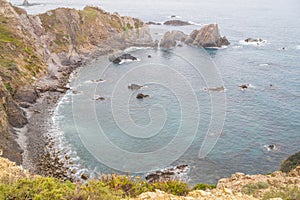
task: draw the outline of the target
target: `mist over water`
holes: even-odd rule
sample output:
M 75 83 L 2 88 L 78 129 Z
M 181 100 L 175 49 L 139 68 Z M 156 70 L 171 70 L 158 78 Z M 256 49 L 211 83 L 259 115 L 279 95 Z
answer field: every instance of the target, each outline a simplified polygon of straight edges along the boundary
M 224 127 L 221 135 L 212 151 L 203 159 L 198 159 L 198 153 L 208 127 L 211 114 L 210 105 L 210 98 L 207 92 L 203 91 L 206 82 L 195 75 L 187 63 L 175 57 L 172 53 L 159 50 L 143 49 L 129 52 L 133 55 L 141 59 L 141 61 L 110 67 L 107 76 L 100 77 L 107 81 L 97 84 L 89 82 L 99 78 L 99 69 L 103 69 L 109 64 L 107 57 L 102 57 L 93 63 L 80 69 L 70 84 L 73 89 L 82 92 L 76 96 L 69 92 L 61 102 L 56 112 L 57 122 L 66 139 L 70 144 L 86 167 L 105 173 L 110 173 L 116 171 L 99 162 L 86 150 L 81 141 L 79 132 L 85 132 L 90 135 L 97 134 L 97 124 L 90 123 L 95 115 L 103 126 L 104 132 L 110 132 L 108 138 L 119 147 L 129 151 L 142 152 L 149 152 L 163 147 L 173 138 L 180 123 L 180 106 L 175 94 L 166 88 L 155 85 L 149 85 L 143 91 L 152 97 L 138 102 L 133 96 L 129 101 L 130 115 L 136 124 L 144 126 L 151 122 L 148 111 L 151 106 L 159 104 L 165 108 L 167 115 L 167 120 L 157 137 L 141 140 L 124 135 L 114 122 L 109 104 L 115 81 L 123 74 L 139 65 L 154 63 L 161 63 L 183 71 L 193 87 L 197 89 L 196 93 L 199 104 L 200 114 L 199 128 L 191 146 L 171 166 L 179 164 L 189 164 L 191 168 L 189 175 L 191 183 L 202 182 L 215 182 L 218 178 L 228 176 L 232 173 L 239 171 L 246 173 L 267 173 L 278 169 L 281 161 L 289 155 L 299 151 L 300 141 L 299 133 L 300 129 L 300 83 L 299 79 L 300 71 L 300 37 L 300 23 L 299 4 L 294 0 L 286 1 L 237 1 L 233 0 L 223 1 L 198 1 L 193 0 L 185 1 L 118 1 L 56 1 L 32 0 L 36 5 L 25 8 L 28 12 L 34 14 L 58 7 L 69 7 L 81 9 L 86 5 L 97 5 L 109 11 L 140 18 L 145 21 L 151 21 L 162 22 L 170 19 L 170 15 L 176 15 L 180 20 L 191 21 L 198 24 L 218 23 L 222 34 L 228 38 L 231 44 L 228 48 L 217 50 L 207 50 L 207 54 L 218 69 L 224 83 L 226 98 L 226 115 Z M 161 33 L 171 29 L 178 29 L 188 33 L 195 29 L 200 29 L 200 24 L 182 27 L 152 26 L 160 29 Z M 247 45 L 240 41 L 249 37 L 266 39 L 265 45 Z M 243 84 L 252 84 L 251 88 L 243 91 L 237 86 Z M 106 101 L 93 101 L 95 95 L 106 97 Z M 202 53 L 196 48 L 185 48 L 192 53 Z M 268 151 L 266 145 L 274 144 L 276 148 L 272 151 Z M 193 57 L 195 62 L 204 62 L 201 57 Z M 94 104 L 94 114 L 86 108 Z M 19 5 L 22 1 L 12 0 L 12 4 Z M 184 90 L 179 81 L 175 87 Z M 74 111 L 81 114 L 74 117 Z M 178 53 L 179 49 L 174 49 L 173 53 Z M 120 163 L 127 160 L 118 159 Z M 168 166 L 157 166 L 157 169 Z M 173 152 L 166 152 L 165 156 Z M 141 72 L 140 77 L 145 76 Z M 148 59 L 149 54 L 152 58 Z

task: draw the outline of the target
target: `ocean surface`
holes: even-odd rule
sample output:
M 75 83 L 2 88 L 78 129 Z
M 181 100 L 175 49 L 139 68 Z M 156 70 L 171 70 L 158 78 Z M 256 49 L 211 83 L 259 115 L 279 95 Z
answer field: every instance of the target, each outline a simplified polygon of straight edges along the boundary
M 175 15 L 177 19 L 193 22 L 192 26 L 175 27 L 151 26 L 154 36 L 158 38 L 167 30 L 175 29 L 189 33 L 205 24 L 218 23 L 222 35 L 226 36 L 231 43 L 227 48 L 203 50 L 186 46 L 169 51 L 157 49 L 133 49 L 127 50 L 140 60 L 136 62 L 130 62 L 119 65 L 110 63 L 105 55 L 89 65 L 79 69 L 71 79 L 70 85 L 71 89 L 61 101 L 55 111 L 52 134 L 57 137 L 57 145 L 64 152 L 71 154 L 74 161 L 83 171 L 103 173 L 120 173 L 145 174 L 150 171 L 187 163 L 190 167 L 188 175 L 190 183 L 206 182 L 215 183 L 217 179 L 228 176 L 235 172 L 254 173 L 268 173 L 278 169 L 282 160 L 299 150 L 300 141 L 300 3 L 295 0 L 276 1 L 266 0 L 241 1 L 235 0 L 216 1 L 190 0 L 181 1 L 159 0 L 113 0 L 59 1 L 31 0 L 35 5 L 25 8 L 31 15 L 59 7 L 69 7 L 81 9 L 86 5 L 97 5 L 108 11 L 140 18 L 145 21 L 165 22 Z M 248 44 L 242 41 L 248 37 L 261 38 L 265 41 L 259 44 Z M 131 83 L 146 85 L 139 91 L 132 91 L 126 87 Z M 224 85 L 225 91 L 221 92 L 204 90 L 208 87 L 219 87 Z M 140 92 L 151 96 L 140 101 L 134 97 Z M 251 84 L 247 90 L 241 90 L 238 86 L 242 84 Z M 21 5 L 21 0 L 10 0 L 15 5 Z M 268 145 L 275 145 L 274 149 L 268 149 Z M 103 96 L 106 100 L 95 100 Z

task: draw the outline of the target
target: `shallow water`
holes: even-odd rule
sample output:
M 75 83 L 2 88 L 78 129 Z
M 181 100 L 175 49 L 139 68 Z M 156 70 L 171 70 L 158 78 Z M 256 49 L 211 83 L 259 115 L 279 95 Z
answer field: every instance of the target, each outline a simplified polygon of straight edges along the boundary
M 193 21 L 198 24 L 218 22 L 222 34 L 227 36 L 231 44 L 228 48 L 204 52 L 198 49 L 183 47 L 167 53 L 161 50 L 143 49 L 130 52 L 142 61 L 128 63 L 118 66 L 109 64 L 107 57 L 101 57 L 94 63 L 79 70 L 73 79 L 71 85 L 73 89 L 82 93 L 76 95 L 68 93 L 58 107 L 55 119 L 66 138 L 66 142 L 71 144 L 71 149 L 75 150 L 81 161 L 88 168 L 107 173 L 118 171 L 130 171 L 130 164 L 133 160 L 108 150 L 103 135 L 98 134 L 102 131 L 111 142 L 123 150 L 140 153 L 147 153 L 162 149 L 174 138 L 181 123 L 185 122 L 184 126 L 187 136 L 178 137 L 187 145 L 192 137 L 192 144 L 185 152 L 183 146 L 177 144 L 180 151 L 166 151 L 145 161 L 140 157 L 135 161 L 142 171 L 160 168 L 178 164 L 189 164 L 191 168 L 189 175 L 191 183 L 200 182 L 215 182 L 218 178 L 227 176 L 236 171 L 247 173 L 266 173 L 278 169 L 281 161 L 289 155 L 299 151 L 300 110 L 299 106 L 300 44 L 300 15 L 297 11 L 299 4 L 295 1 L 245 1 L 241 4 L 234 0 L 222 1 L 172 1 L 111 1 L 105 0 L 98 3 L 89 0 L 83 3 L 78 1 L 48 2 L 40 0 L 31 3 L 41 3 L 40 5 L 28 7 L 29 13 L 38 13 L 51 8 L 62 6 L 81 8 L 85 5 L 98 5 L 109 11 L 141 18 L 146 21 L 166 21 L 172 15 L 180 16 L 181 20 Z M 201 70 L 205 70 L 205 66 L 216 66 L 226 88 L 225 93 L 212 92 L 218 99 L 226 95 L 226 114 L 224 126 L 216 145 L 204 159 L 199 159 L 199 150 L 207 132 L 212 114 L 211 107 L 211 97 L 203 88 L 207 86 L 204 80 L 187 61 L 176 55 L 202 55 L 188 58 L 191 62 L 198 63 Z M 129 82 L 143 84 L 152 74 L 152 79 L 159 78 L 154 84 L 149 82 L 143 92 L 149 94 L 150 98 L 139 101 L 135 99 L 136 91 L 131 91 L 126 88 Z M 115 100 L 114 85 L 120 85 L 119 94 L 128 97 L 128 102 L 116 101 L 116 107 L 110 107 Z M 268 41 L 262 45 L 247 45 L 240 41 L 249 37 L 260 38 Z M 132 124 L 128 117 L 141 127 L 151 125 L 149 129 L 139 129 L 133 126 L 127 127 L 123 124 Z M 172 73 L 165 65 L 181 73 L 191 88 L 184 84 L 182 77 Z M 187 33 L 201 26 L 175 27 Z M 144 130 L 143 137 L 149 137 L 155 129 L 157 134 L 145 139 L 138 138 L 137 130 Z M 198 100 L 195 105 L 193 96 L 187 99 L 184 95 L 191 89 Z M 181 107 L 191 114 L 183 122 L 180 118 L 182 113 Z M 249 89 L 242 91 L 237 86 L 246 83 L 253 85 Z M 195 138 L 192 131 L 196 124 L 194 119 L 200 119 Z M 274 144 L 276 148 L 269 152 L 265 145 Z M 106 101 L 94 101 L 95 96 L 103 96 Z M 84 146 L 81 141 L 96 144 L 92 147 Z M 109 166 L 112 161 L 119 170 L 112 170 Z M 174 28 L 160 26 L 158 32 Z M 99 83 L 90 82 L 100 78 L 107 81 Z M 158 120 L 151 121 L 151 114 L 155 117 L 159 116 Z M 175 163 L 167 161 L 169 157 L 176 159 Z M 131 69 L 138 74 L 128 75 Z M 180 97 L 186 104 L 180 105 Z M 120 120 L 122 124 L 116 124 L 116 119 Z M 19 5 L 20 1 L 10 1 Z M 215 87 L 221 86 L 217 80 Z M 164 108 L 166 112 L 162 111 L 158 104 Z M 123 105 L 129 106 L 125 111 Z M 162 85 L 163 81 L 171 81 Z M 101 160 L 101 165 L 95 157 Z M 152 114 L 148 112 L 151 107 Z M 148 58 L 149 53 L 153 58 Z M 143 66 L 139 71 L 138 66 Z M 105 153 L 108 157 L 102 157 Z

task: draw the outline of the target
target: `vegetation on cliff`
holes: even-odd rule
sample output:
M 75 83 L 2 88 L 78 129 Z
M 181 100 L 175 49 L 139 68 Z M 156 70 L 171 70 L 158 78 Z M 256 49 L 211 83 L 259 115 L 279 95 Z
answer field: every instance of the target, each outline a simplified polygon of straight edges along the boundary
M 231 178 L 220 179 L 217 186 L 204 184 L 198 184 L 193 188 L 185 183 L 177 181 L 171 181 L 150 183 L 138 177 L 134 178 L 126 176 L 111 175 L 103 176 L 98 179 L 91 180 L 85 183 L 65 181 L 51 177 L 43 177 L 36 175 L 32 175 L 22 168 L 7 159 L 0 157 L 0 199 L 70 199 L 74 200 L 83 199 L 120 199 L 124 198 L 141 199 L 211 199 L 250 199 L 248 200 L 277 198 L 295 200 L 300 199 L 300 166 L 293 170 L 287 174 L 278 171 L 268 175 L 245 175 L 241 173 L 233 174 Z
M 300 152 L 298 152 L 290 156 L 285 160 L 283 161 L 281 165 L 280 170 L 287 173 L 294 169 L 298 166 L 300 165 Z

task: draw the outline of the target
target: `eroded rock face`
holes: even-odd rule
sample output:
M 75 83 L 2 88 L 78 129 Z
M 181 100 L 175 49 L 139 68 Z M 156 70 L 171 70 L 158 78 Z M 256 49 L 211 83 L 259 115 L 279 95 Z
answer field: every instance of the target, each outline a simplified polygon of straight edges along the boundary
M 173 30 L 173 31 L 169 32 L 171 31 L 166 32 L 160 42 L 160 46 L 161 48 L 170 49 L 175 47 L 177 43 L 176 41 L 179 41 L 184 42 L 187 37 L 188 36 L 181 31 Z
M 208 47 L 220 47 L 224 45 L 226 45 L 226 46 L 230 44 L 226 37 L 221 37 L 219 29 L 217 24 L 209 24 L 211 25 L 207 25 L 203 26 L 200 30 L 195 30 L 189 35 L 185 41 L 186 44 L 194 45 L 194 46 L 207 48 Z

